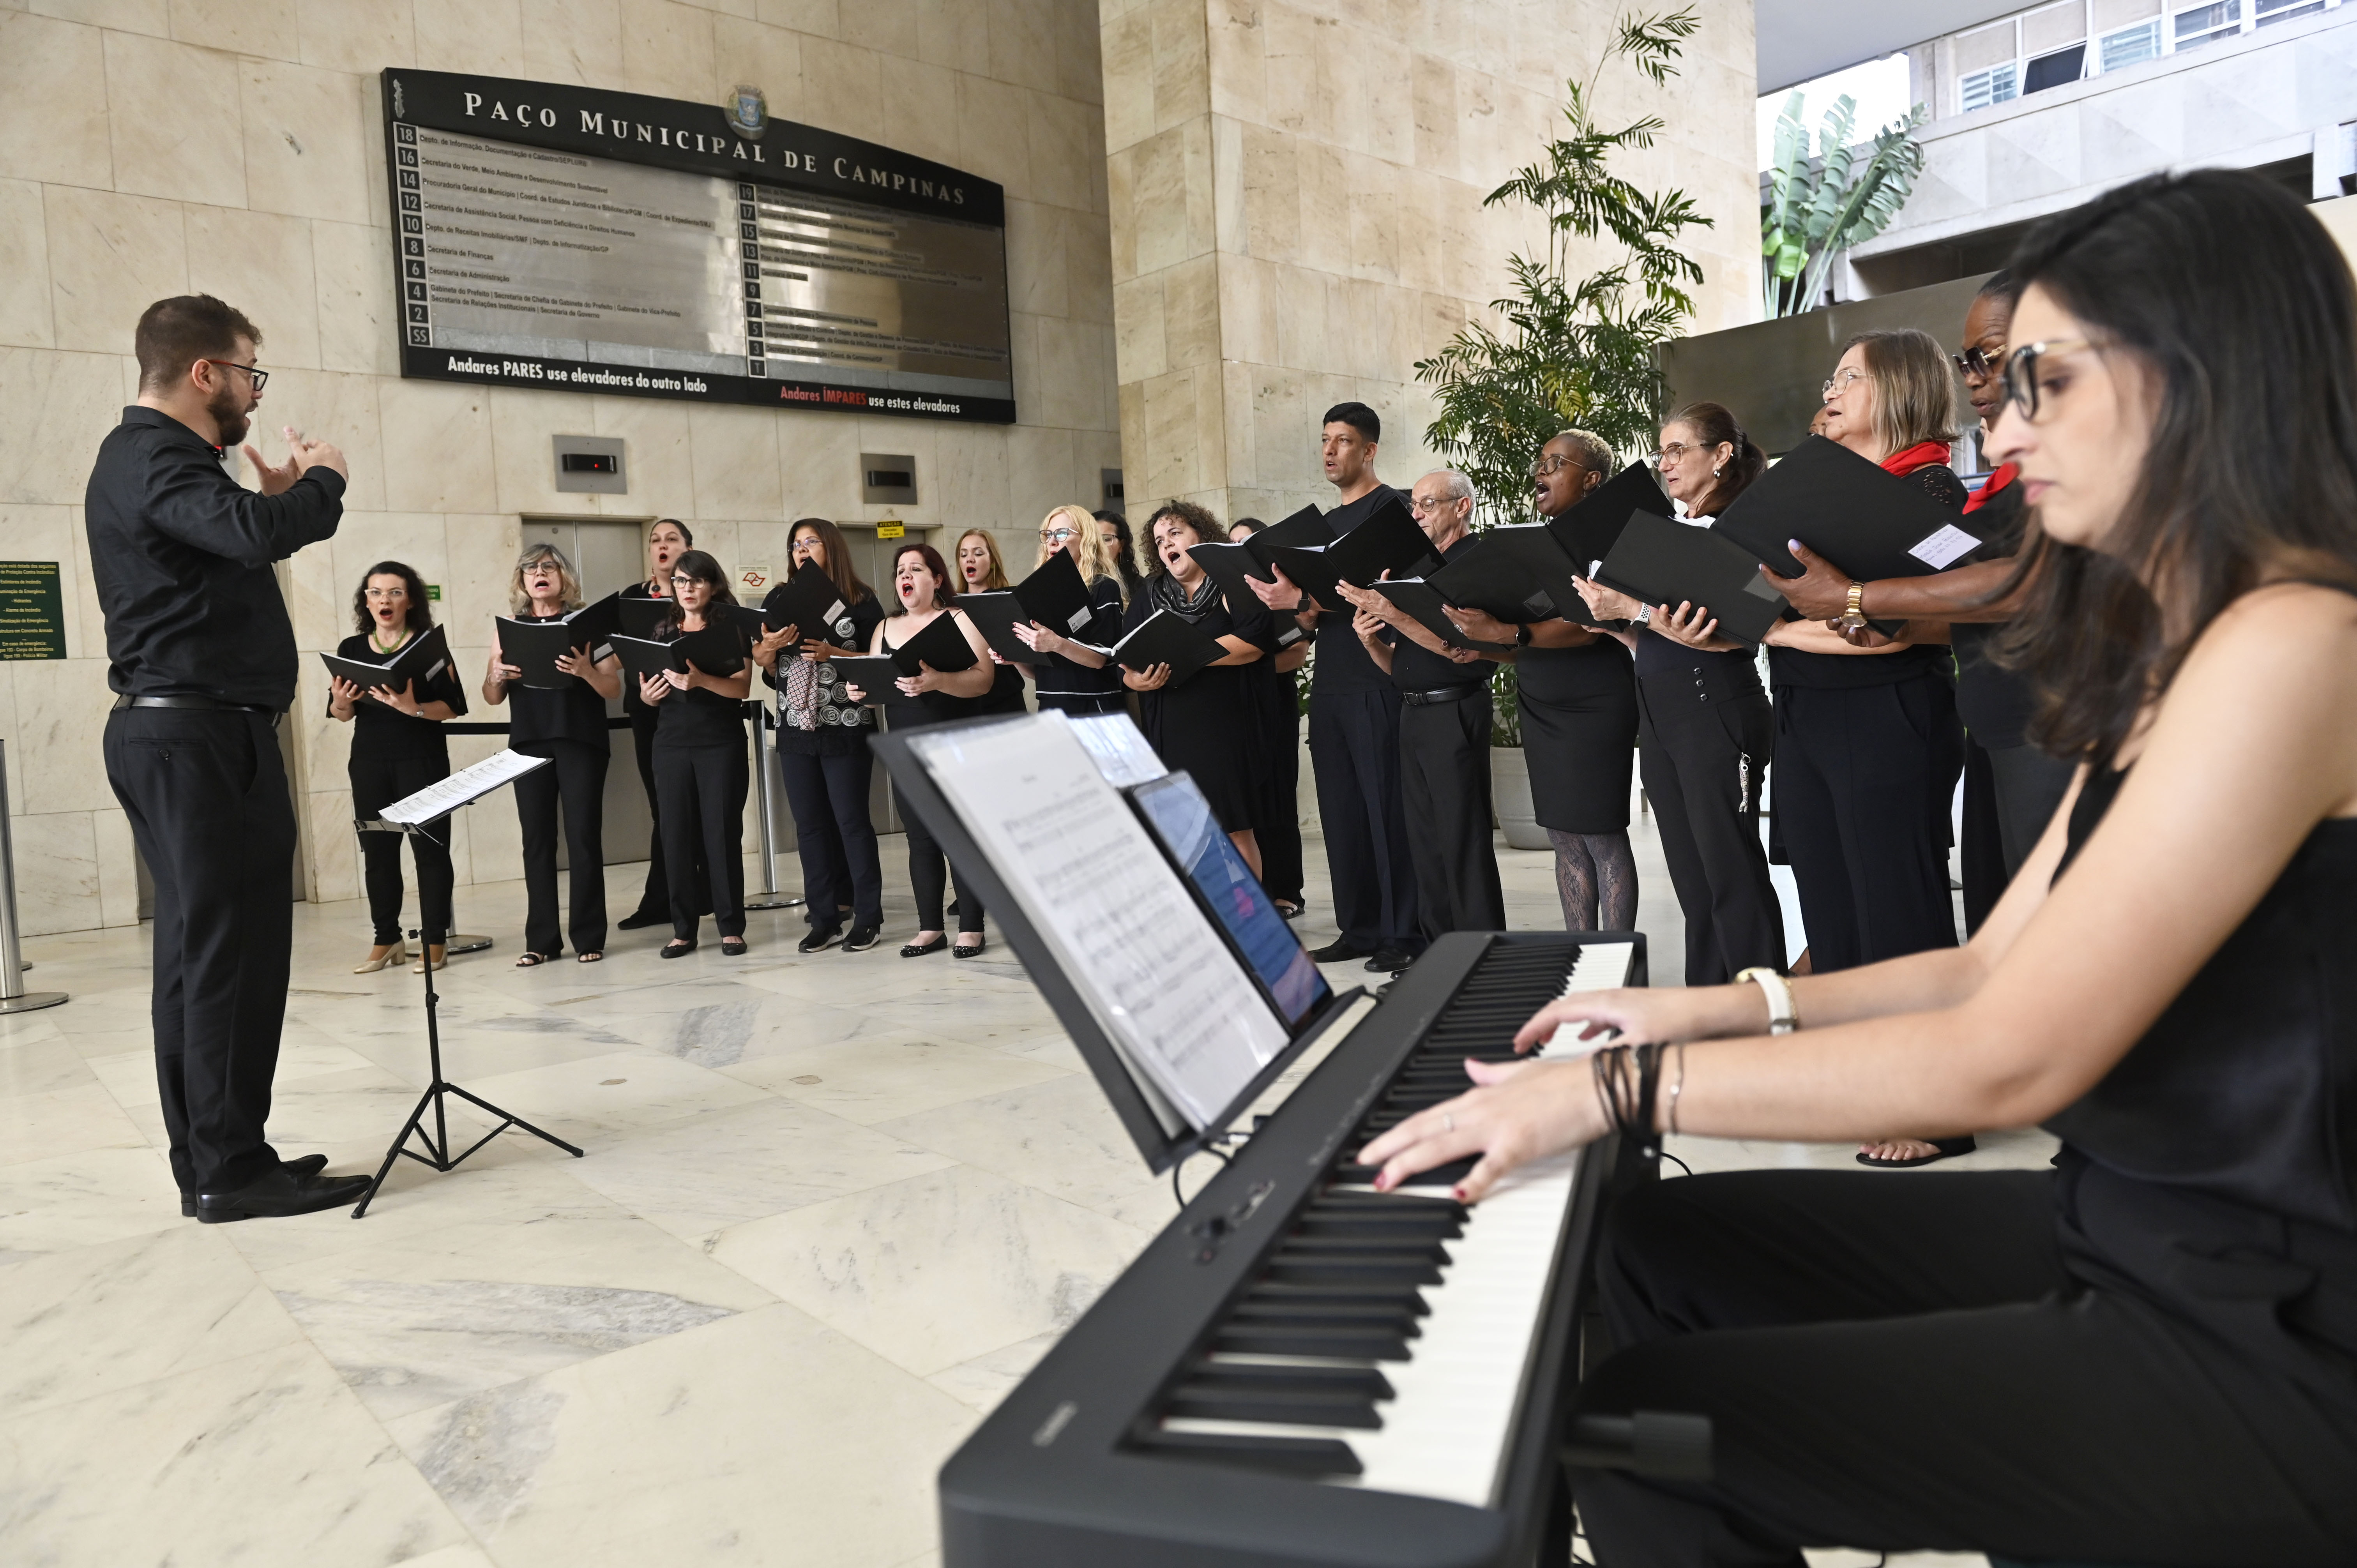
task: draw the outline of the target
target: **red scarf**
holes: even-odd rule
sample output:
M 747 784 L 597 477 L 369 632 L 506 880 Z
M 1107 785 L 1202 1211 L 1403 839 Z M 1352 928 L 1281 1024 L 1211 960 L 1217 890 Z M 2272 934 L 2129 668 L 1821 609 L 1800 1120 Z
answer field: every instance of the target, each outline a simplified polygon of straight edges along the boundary
M 1964 510 L 1968 515 L 1993 499 L 2007 486 L 2017 479 L 2020 472 L 2018 464 L 2008 462 L 2000 466 L 1975 494 L 1969 499 Z
M 1903 477 L 1920 468 L 1936 464 L 1944 464 L 1950 460 L 1950 448 L 1947 443 L 1939 441 L 1924 441 L 1883 459 L 1880 466 L 1895 476 Z

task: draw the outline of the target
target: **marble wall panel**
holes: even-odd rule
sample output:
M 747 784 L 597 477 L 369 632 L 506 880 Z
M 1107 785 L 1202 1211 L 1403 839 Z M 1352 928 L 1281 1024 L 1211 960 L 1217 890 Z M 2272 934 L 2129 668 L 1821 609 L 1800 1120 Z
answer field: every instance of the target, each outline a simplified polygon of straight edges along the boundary
M 377 147 L 373 125 L 363 122 L 348 75 L 267 59 L 245 59 L 239 68 L 248 204 L 258 210 L 357 223 L 370 220 L 364 166 Z
M 1005 185 L 1009 196 L 1040 199 L 1030 179 L 1028 116 L 1026 93 L 1020 88 L 963 72 L 957 76 L 957 124 L 960 150 L 959 166 Z
M 270 368 L 317 369 L 319 361 L 316 279 L 311 254 L 311 227 L 307 220 L 190 203 L 181 209 L 188 255 L 188 288 L 238 305 L 264 333 L 260 361 Z M 268 393 L 257 422 L 267 428 Z
M 11 818 L 12 843 L 17 865 L 17 910 L 20 930 L 29 935 L 92 929 L 103 924 L 103 908 L 100 899 L 96 836 L 91 813 L 85 809 L 49 813 L 26 813 Z
M 1101 167 L 1104 153 L 1100 112 L 1092 105 L 1033 92 L 1026 97 L 1026 131 L 1033 196 L 1039 200 L 1067 209 L 1087 210 L 1095 207 L 1095 171 Z
M 804 38 L 801 44 L 804 111 L 813 123 L 853 135 L 877 141 L 884 135 L 882 61 L 874 50 L 830 39 Z M 1021 135 L 1018 107 L 1016 134 Z
M 103 188 L 113 184 L 107 94 L 93 85 L 105 81 L 102 36 L 98 29 L 12 9 L 0 12 L 0 167 L 17 178 Z
M 38 348 L 53 348 L 55 341 L 48 277 L 47 231 L 40 186 L 27 180 L 0 179 L 0 344 Z
M 137 853 L 127 814 L 119 808 L 105 808 L 93 812 L 91 818 L 100 897 L 100 915 L 103 926 L 135 926 L 140 921 Z
M 859 455 L 863 449 L 860 423 L 846 418 L 809 414 L 787 416 L 779 431 L 781 501 L 771 515 L 787 518 L 813 515 L 845 518 L 861 515 Z M 880 449 L 898 452 L 903 448 L 896 442 Z M 916 428 L 913 424 L 894 428 L 901 434 Z
M 382 228 L 319 220 L 312 224 L 312 260 L 316 294 L 319 362 L 322 368 L 390 377 L 399 373 L 392 257 L 387 231 Z
M 1108 153 L 1121 151 L 1153 134 L 1156 129 L 1153 93 L 1153 25 L 1151 12 L 1142 8 L 1117 15 L 1107 14 L 1101 26 L 1100 45 L 1103 81 L 1105 88 L 1103 120 Z
M 624 74 L 620 0 L 522 0 L 522 76 L 527 80 L 598 86 L 617 81 Z
M 119 420 L 125 399 L 121 364 L 112 356 L 0 348 L 0 503 L 19 501 L 77 505 L 83 499 L 96 444 Z
M 16 722 L 12 740 L 33 764 L 25 772 L 21 795 L 14 798 L 16 810 L 30 813 L 85 812 L 116 805 L 105 772 L 100 740 L 113 699 L 106 682 L 107 663 L 102 658 L 77 658 L 61 660 L 26 660 L 16 663 L 15 687 Z
M 482 510 L 496 505 L 497 476 L 492 440 L 489 389 L 451 383 L 389 379 L 380 383 L 381 424 L 387 466 L 385 491 L 387 504 L 398 510 L 436 511 Z
M 958 136 L 956 74 L 950 68 L 901 59 L 889 60 L 881 70 L 883 139 L 891 146 L 956 166 L 962 156 Z
M 182 209 L 178 202 L 55 185 L 45 188 L 45 201 L 53 311 L 59 348 L 128 353 L 138 317 L 156 299 L 188 291 L 188 274 Z
M 496 504 L 500 510 L 560 515 L 593 515 L 598 511 L 602 498 L 590 494 L 557 491 L 554 435 L 592 435 L 597 429 L 596 405 L 600 400 L 588 394 L 498 387 L 487 389 L 490 405 L 492 450 L 497 483 Z
M 662 0 L 619 0 L 622 45 L 623 85 L 631 91 L 693 101 L 708 92 L 716 70 L 714 21 L 711 12 Z
M 619 397 L 587 399 L 595 435 L 620 437 L 625 442 L 624 463 L 628 494 L 597 498 L 598 510 L 606 515 L 667 516 L 694 511 L 694 484 L 688 405 L 664 400 Z
M 414 58 L 413 11 L 408 0 L 296 0 L 296 35 L 301 63 L 357 74 L 372 73 L 391 64 L 405 62 Z
M 235 207 L 245 205 L 245 184 L 242 138 L 207 115 L 171 112 L 166 106 L 237 102 L 236 59 L 228 53 L 112 30 L 105 35 L 105 78 L 115 188 L 124 192 Z
M 991 33 L 987 8 L 966 0 L 916 0 L 916 57 L 926 63 L 971 71 L 985 69 L 989 58 Z
M 919 7 L 915 0 L 861 0 L 860 4 L 844 8 L 840 15 L 842 40 L 903 60 L 920 59 Z

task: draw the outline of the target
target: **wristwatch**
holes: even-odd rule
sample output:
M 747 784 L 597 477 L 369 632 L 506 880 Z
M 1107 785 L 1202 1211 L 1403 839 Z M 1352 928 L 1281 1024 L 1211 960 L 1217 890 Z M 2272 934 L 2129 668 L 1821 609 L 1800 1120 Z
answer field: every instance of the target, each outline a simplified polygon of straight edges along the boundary
M 1863 582 L 1853 581 L 1847 589 L 1845 610 L 1839 620 L 1840 628 L 1845 631 L 1855 631 L 1864 628 L 1867 622 L 1862 608 Z
M 1756 965 L 1740 972 L 1735 978 L 1737 983 L 1749 982 L 1757 984 L 1765 996 L 1770 1015 L 1770 1035 L 1781 1036 L 1797 1031 L 1801 1026 L 1789 980 L 1771 968 Z
M 1517 625 L 1515 631 L 1515 642 L 1517 647 L 1525 648 L 1532 646 L 1533 633 L 1530 625 Z
M 1639 628 L 1650 628 L 1654 612 L 1654 607 L 1651 605 L 1643 605 L 1636 617 L 1632 618 L 1631 624 Z

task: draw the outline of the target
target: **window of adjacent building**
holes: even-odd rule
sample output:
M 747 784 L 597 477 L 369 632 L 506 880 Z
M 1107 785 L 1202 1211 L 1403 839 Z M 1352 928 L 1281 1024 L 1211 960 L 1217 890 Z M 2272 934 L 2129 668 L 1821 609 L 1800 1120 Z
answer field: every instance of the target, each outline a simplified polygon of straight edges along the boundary
M 2100 40 L 2099 70 L 2106 73 L 2157 58 L 2162 53 L 2160 22 L 2156 19 L 2104 35 Z
M 2325 0 L 2255 0 L 2255 25 L 2259 27 L 2319 13 L 2325 9 Z
M 2026 95 L 2079 81 L 2083 73 L 2085 44 L 2080 43 L 2029 60 L 2024 73 L 2021 91 Z
M 2174 49 L 2180 52 L 2242 32 L 2243 10 L 2242 0 L 2217 0 L 2215 3 L 2177 11 L 2173 14 L 2171 32 Z
M 1970 112 L 2012 100 L 2018 95 L 2017 65 L 2010 61 L 2001 66 L 1964 77 L 1960 82 L 1960 100 L 1963 111 Z

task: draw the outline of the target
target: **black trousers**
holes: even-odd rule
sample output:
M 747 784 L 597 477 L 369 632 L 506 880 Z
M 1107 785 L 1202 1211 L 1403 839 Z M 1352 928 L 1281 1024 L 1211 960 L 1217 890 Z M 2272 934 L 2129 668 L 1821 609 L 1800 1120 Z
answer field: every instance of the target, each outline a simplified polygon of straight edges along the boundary
M 1400 701 L 1396 688 L 1312 694 L 1308 721 L 1308 737 L 1336 917 L 1342 940 L 1368 953 L 1383 949 L 1421 950 L 1415 878 L 1405 824 L 1400 762 Z
M 1944 678 L 1925 674 L 1887 684 L 1846 690 L 1781 686 L 1775 696 L 1775 810 L 1798 887 L 1813 967 L 1819 973 L 1957 943 L 1947 872 L 1948 820 L 1964 754 L 1952 687 Z
M 608 932 L 602 847 L 602 795 L 610 753 L 580 741 L 552 739 L 527 743 L 516 748 L 526 755 L 550 757 L 553 764 L 519 778 L 513 789 L 522 833 L 527 898 L 525 944 L 528 950 L 552 957 L 565 950 L 558 920 L 556 848 L 561 811 L 570 876 L 569 932 L 576 952 L 603 952 Z
M 686 746 L 658 745 L 654 754 L 658 794 L 662 803 L 660 821 L 670 882 L 669 908 L 675 938 L 695 940 L 702 911 L 710 909 L 721 938 L 741 937 L 747 926 L 743 902 L 743 812 L 750 782 L 748 752 L 741 739 L 726 745 Z
M 1876 1174 L 1775 1170 L 1671 1179 L 1631 1191 L 1614 1212 L 1598 1265 L 1602 1305 L 1619 1352 L 1592 1373 L 1578 1395 L 1582 1412 L 1624 1414 L 1639 1409 L 1706 1414 L 1714 1425 L 1714 1478 L 1706 1484 L 1645 1479 L 1620 1472 L 1575 1472 L 1574 1489 L 1597 1561 L 1606 1568 L 1801 1568 L 1801 1546 L 1988 1552 L 2019 1559 L 2201 1567 L 2345 1563 L 2357 1557 L 2357 1450 L 2349 1440 L 2286 1443 L 2320 1431 L 2314 1393 L 2217 1336 L 2127 1291 L 2089 1287 L 2067 1273 L 2058 1240 L 2053 1174 L 2040 1172 Z
M 1770 763 L 1772 724 L 1770 703 L 1755 675 L 1738 681 L 1715 663 L 1641 677 L 1637 682 L 1640 769 L 1684 922 L 1686 985 L 1722 984 L 1748 967 L 1782 969 L 1788 957 L 1781 908 L 1759 832 L 1762 784 Z
M 2051 822 L 2075 774 L 2077 764 L 2055 757 L 2031 744 L 1987 750 L 2002 853 L 2008 879 L 2020 867 Z
M 806 919 L 815 927 L 841 924 L 840 911 L 848 907 L 852 927 L 874 929 L 882 925 L 880 852 L 868 809 L 874 760 L 863 736 L 855 749 L 835 756 L 778 748 L 780 772 L 795 824 L 798 852 L 803 871 Z
M 183 1192 L 234 1192 L 272 1171 L 278 1157 L 264 1138 L 292 961 L 291 866 L 296 827 L 276 736 L 267 715 L 233 711 L 129 708 L 109 714 L 102 746 L 108 777 L 154 881 L 151 1016 L 162 1109 L 174 1175 Z
M 1268 762 L 1269 785 L 1261 809 L 1252 824 L 1263 863 L 1262 884 L 1272 897 L 1298 905 L 1303 897 L 1305 872 L 1297 799 L 1300 735 L 1300 721 L 1292 677 L 1288 673 L 1269 682 L 1265 677 L 1254 687 L 1255 716 L 1262 728 Z
M 444 941 L 450 928 L 454 873 L 444 828 L 436 827 L 425 833 L 363 832 L 357 834 L 375 944 L 387 947 L 402 940 L 404 890 L 401 862 L 401 845 L 407 841 L 417 869 L 421 929 L 428 944 Z M 347 764 L 355 819 L 375 819 L 384 807 L 448 776 L 447 757 L 367 757 L 356 748 Z
M 653 757 L 653 743 L 661 710 L 634 703 L 627 704 L 638 770 L 650 811 L 651 828 L 646 882 L 638 912 L 645 916 L 668 912 L 669 889 Z
M 1417 897 L 1420 934 L 1426 943 L 1452 930 L 1493 931 L 1505 929 L 1502 893 L 1492 838 L 1489 746 L 1492 716 L 1487 686 L 1466 698 L 1448 703 L 1403 705 L 1400 715 L 1400 754 L 1405 812 Z
M 951 869 L 944 851 L 896 787 L 894 791 L 897 809 L 905 827 L 909 867 L 919 930 L 944 930 L 943 907 Z M 961 885 L 955 901 L 960 933 L 982 932 L 985 929 L 985 911 L 979 897 Z

